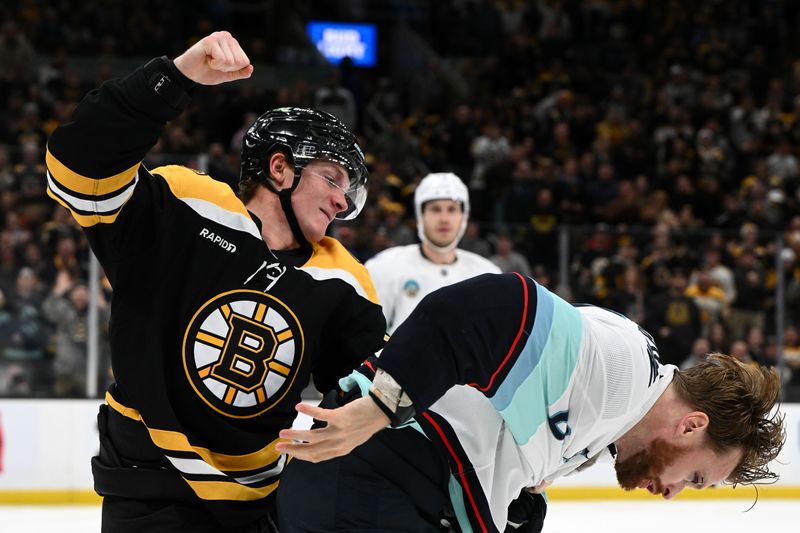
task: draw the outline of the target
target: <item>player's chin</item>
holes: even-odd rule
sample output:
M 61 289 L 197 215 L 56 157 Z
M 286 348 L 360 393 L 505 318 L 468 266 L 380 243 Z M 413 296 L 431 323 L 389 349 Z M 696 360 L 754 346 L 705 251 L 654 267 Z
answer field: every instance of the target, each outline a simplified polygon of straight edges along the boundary
M 430 242 L 436 246 L 442 248 L 449 246 L 454 242 L 454 238 L 438 238 L 434 237 L 433 239 L 429 238 Z
M 307 227 L 303 228 L 303 234 L 307 240 L 311 243 L 316 243 L 322 240 L 326 233 L 329 223 L 321 223 L 319 224 L 310 225 Z

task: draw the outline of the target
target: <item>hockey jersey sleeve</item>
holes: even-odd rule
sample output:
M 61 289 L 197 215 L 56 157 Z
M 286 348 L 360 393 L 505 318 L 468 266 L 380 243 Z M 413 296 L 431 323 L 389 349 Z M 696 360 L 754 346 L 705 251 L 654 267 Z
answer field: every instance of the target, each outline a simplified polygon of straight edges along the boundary
M 148 245 L 163 219 L 163 183 L 155 181 L 141 163 L 146 154 L 157 141 L 167 122 L 177 117 L 189 101 L 188 91 L 192 90 L 194 83 L 180 73 L 171 61 L 164 57 L 154 60 L 122 79 L 109 81 L 89 93 L 77 107 L 70 121 L 59 126 L 49 138 L 46 155 L 48 195 L 68 209 L 87 234 L 93 249 L 112 277 L 114 263 Z
M 327 322 L 320 337 L 324 354 L 312 371 L 315 387 L 324 394 L 335 388 L 338 380 L 350 372 L 366 359 L 382 349 L 386 338 L 386 325 L 373 281 L 368 270 L 359 262 L 337 240 L 327 237 L 318 243 L 314 243 L 312 256 L 301 269 L 320 280 L 326 279 L 330 283 L 335 283 L 348 288 L 337 292 L 337 302 L 327 302 L 338 309 Z
M 337 387 L 338 380 L 348 374 L 366 359 L 382 349 L 385 341 L 385 321 L 380 307 L 376 303 L 356 296 L 351 298 L 349 302 L 341 306 L 341 311 L 328 322 L 323 333 L 323 339 L 333 341 L 327 344 L 325 355 L 313 373 L 314 383 L 319 392 L 324 394 Z
M 528 278 L 516 273 L 503 274 L 486 274 L 443 288 L 427 296 L 394 334 L 376 363 L 392 376 L 410 397 L 418 413 L 429 407 L 454 385 L 470 385 L 491 399 L 496 408 L 501 409 L 522 389 L 540 381 L 530 379 L 543 359 L 553 359 L 549 353 L 575 360 L 581 340 L 581 317 L 573 307 Z

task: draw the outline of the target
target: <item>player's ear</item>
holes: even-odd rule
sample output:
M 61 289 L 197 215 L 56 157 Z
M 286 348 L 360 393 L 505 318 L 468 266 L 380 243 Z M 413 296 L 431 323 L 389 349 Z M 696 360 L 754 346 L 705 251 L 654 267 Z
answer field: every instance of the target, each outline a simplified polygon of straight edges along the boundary
M 294 178 L 294 170 L 287 157 L 284 153 L 278 151 L 271 155 L 268 162 L 269 168 L 269 177 L 273 182 L 276 188 L 280 190 L 291 186 Z
M 679 436 L 686 438 L 696 438 L 703 435 L 708 427 L 709 421 L 708 415 L 706 413 L 699 411 L 693 411 L 684 415 L 681 419 L 676 430 Z

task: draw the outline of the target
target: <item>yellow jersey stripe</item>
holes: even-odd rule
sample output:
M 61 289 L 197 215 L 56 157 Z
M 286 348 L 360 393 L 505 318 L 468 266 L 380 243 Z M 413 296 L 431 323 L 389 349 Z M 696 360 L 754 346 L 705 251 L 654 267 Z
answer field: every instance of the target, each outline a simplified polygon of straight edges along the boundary
M 101 199 L 98 197 L 92 197 L 88 199 L 79 197 L 64 189 L 57 181 L 49 171 L 46 171 L 47 181 L 47 186 L 55 195 L 59 197 L 68 204 L 75 210 L 90 213 L 110 214 L 119 210 L 129 199 L 132 195 L 135 187 L 138 182 L 138 172 L 133 178 L 128 185 L 116 191 L 115 196 L 108 196 Z
M 198 173 L 186 167 L 178 165 L 168 165 L 153 169 L 150 173 L 159 175 L 164 178 L 173 194 L 179 199 L 192 198 L 209 201 L 226 210 L 250 217 L 246 209 L 227 184 L 215 180 L 207 175 Z
M 310 259 L 301 268 L 316 278 L 323 272 L 329 272 L 328 276 L 321 276 L 320 279 L 328 279 L 335 277 L 353 285 L 357 292 L 372 302 L 378 304 L 377 293 L 367 269 L 360 263 L 337 241 L 325 236 L 319 243 L 312 244 L 313 253 Z
M 131 167 L 115 175 L 97 179 L 83 176 L 71 170 L 57 159 L 48 149 L 46 153 L 46 164 L 50 172 L 57 181 L 69 190 L 83 194 L 95 196 L 103 196 L 120 190 L 130 183 L 142 163 L 140 161 Z
M 122 404 L 115 399 L 108 391 L 105 395 L 105 400 L 108 405 L 123 416 L 127 417 L 136 421 L 142 421 L 141 415 L 136 409 L 127 407 Z
M 156 168 L 151 172 L 161 176 L 167 183 L 173 195 L 187 205 L 202 217 L 235 230 L 249 233 L 255 237 L 261 239 L 261 233 L 244 206 L 227 184 L 215 180 L 207 175 L 197 173 L 188 168 L 177 165 L 169 165 Z
M 192 446 L 184 434 L 172 431 L 160 430 L 148 428 L 153 442 L 162 449 L 174 451 L 194 452 L 217 469 L 230 472 L 235 471 L 257 470 L 275 462 L 279 459 L 281 454 L 274 449 L 275 445 L 283 439 L 276 439 L 262 449 L 250 454 L 240 455 L 231 455 L 216 453 L 204 448 Z
M 238 455 L 230 455 L 213 452 L 205 448 L 192 446 L 188 441 L 187 437 L 181 433 L 172 431 L 148 428 L 145 423 L 152 440 L 157 446 L 165 450 L 189 452 L 195 453 L 208 463 L 221 471 L 238 471 L 257 470 L 275 462 L 280 458 L 281 454 L 275 450 L 275 445 L 284 439 L 277 438 L 261 449 L 248 454 Z M 134 420 L 144 422 L 139 412 L 135 409 L 127 407 L 113 398 L 110 393 L 106 393 L 106 401 L 111 408 L 123 415 Z
M 208 500 L 225 500 L 250 501 L 262 499 L 273 492 L 278 488 L 279 482 L 277 481 L 269 485 L 263 487 L 257 488 L 250 487 L 233 482 L 215 481 L 196 481 L 184 478 L 193 490 L 201 499 Z

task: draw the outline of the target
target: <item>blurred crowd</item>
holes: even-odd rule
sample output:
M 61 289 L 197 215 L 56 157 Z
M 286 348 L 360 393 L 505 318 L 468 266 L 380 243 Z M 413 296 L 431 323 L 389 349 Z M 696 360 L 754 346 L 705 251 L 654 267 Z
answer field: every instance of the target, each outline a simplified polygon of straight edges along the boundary
M 665 362 L 690 366 L 710 351 L 728 352 L 745 361 L 773 364 L 780 347 L 787 359 L 786 382 L 800 385 L 800 76 L 800 5 L 790 1 L 464 0 L 443 2 L 325 2 L 325 17 L 371 16 L 379 4 L 381 16 L 403 21 L 426 42 L 427 53 L 416 71 L 402 75 L 386 66 L 360 71 L 346 61 L 317 86 L 303 79 L 277 80 L 273 87 L 242 83 L 231 90 L 199 91 L 188 111 L 169 126 L 145 163 L 151 168 L 170 161 L 194 166 L 236 187 L 240 139 L 260 111 L 294 104 L 328 109 L 360 133 L 370 166 L 369 201 L 357 221 L 337 224 L 333 233 L 362 261 L 386 247 L 414 242 L 413 190 L 426 171 L 455 171 L 470 188 L 473 215 L 462 246 L 490 258 L 504 270 L 526 272 L 572 301 L 592 303 L 620 311 L 640 323 L 653 335 Z M 44 149 L 48 134 L 68 117 L 84 93 L 110 76 L 110 65 L 120 57 L 175 54 L 213 28 L 232 29 L 256 63 L 281 61 L 279 49 L 261 30 L 279 25 L 254 2 L 209 2 L 194 11 L 156 7 L 154 2 L 87 1 L 75 12 L 71 3 L 28 0 L 0 8 L 0 267 L 0 395 L 81 396 L 85 392 L 89 248 L 70 216 L 45 195 Z M 106 335 L 107 307 L 114 295 L 104 279 L 99 296 L 101 337 Z M 97 56 L 93 76 L 80 75 L 70 66 L 73 57 Z M 785 307 L 783 346 L 775 335 L 779 293 Z M 104 337 L 99 390 L 111 379 Z M 321 1 L 297 2 L 298 15 L 316 15 Z M 283 28 L 282 44 L 297 45 L 303 40 Z

